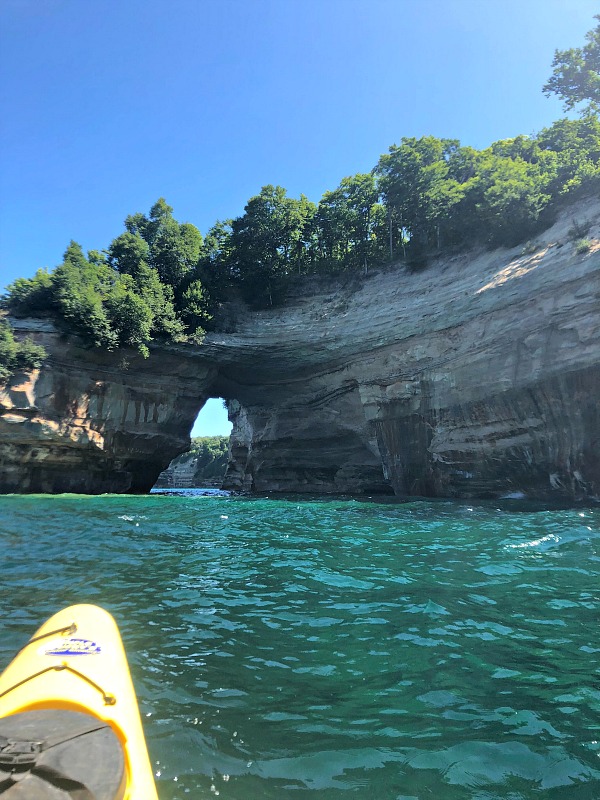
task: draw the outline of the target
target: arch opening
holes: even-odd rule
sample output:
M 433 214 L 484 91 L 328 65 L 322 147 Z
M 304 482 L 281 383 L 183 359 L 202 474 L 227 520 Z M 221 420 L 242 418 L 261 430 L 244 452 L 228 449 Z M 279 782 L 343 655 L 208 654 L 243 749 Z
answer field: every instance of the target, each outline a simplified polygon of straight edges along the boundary
M 233 424 L 228 419 L 226 403 L 223 398 L 209 397 L 198 414 L 190 433 L 191 445 L 188 451 L 176 457 L 160 475 L 154 487 L 156 489 L 187 489 L 191 488 L 208 489 L 221 489 L 227 467 L 229 450 L 229 440 Z

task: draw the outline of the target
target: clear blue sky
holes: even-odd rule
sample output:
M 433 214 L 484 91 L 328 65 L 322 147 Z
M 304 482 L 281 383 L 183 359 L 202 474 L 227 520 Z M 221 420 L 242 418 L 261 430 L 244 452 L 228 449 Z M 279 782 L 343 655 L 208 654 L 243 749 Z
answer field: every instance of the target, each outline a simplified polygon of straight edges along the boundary
M 223 435 L 229 435 L 231 432 L 232 424 L 228 421 L 227 412 L 221 399 L 212 398 L 207 400 L 198 417 L 191 433 L 192 436 Z
M 559 100 L 545 98 L 540 89 L 550 73 L 554 50 L 581 45 L 600 8 L 595 0 L 203 0 L 0 0 L 0 287 L 41 267 L 57 265 L 71 237 L 88 249 L 103 249 L 122 231 L 125 215 L 147 210 L 160 195 L 168 199 L 178 220 L 194 222 L 204 233 L 216 219 L 240 215 L 247 200 L 268 183 L 283 185 L 293 197 L 303 193 L 315 202 L 347 175 L 370 170 L 384 151 L 403 136 L 433 135 L 454 138 L 481 149 L 497 139 L 536 132 L 564 114 Z

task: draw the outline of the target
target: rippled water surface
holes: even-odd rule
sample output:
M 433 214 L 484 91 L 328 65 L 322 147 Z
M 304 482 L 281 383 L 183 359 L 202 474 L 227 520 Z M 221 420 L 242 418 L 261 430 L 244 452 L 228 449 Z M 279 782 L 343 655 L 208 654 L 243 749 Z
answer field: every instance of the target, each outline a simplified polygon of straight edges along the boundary
M 539 510 L 448 502 L 391 504 L 335 500 L 320 501 L 153 495 L 148 497 L 0 497 L 2 666 L 45 618 L 70 603 L 90 602 L 106 606 L 118 620 L 129 656 L 161 799 L 222 797 L 234 800 L 365 797 L 375 800 L 599 799 L 600 795 L 600 640 L 598 635 L 600 586 L 600 509 Z

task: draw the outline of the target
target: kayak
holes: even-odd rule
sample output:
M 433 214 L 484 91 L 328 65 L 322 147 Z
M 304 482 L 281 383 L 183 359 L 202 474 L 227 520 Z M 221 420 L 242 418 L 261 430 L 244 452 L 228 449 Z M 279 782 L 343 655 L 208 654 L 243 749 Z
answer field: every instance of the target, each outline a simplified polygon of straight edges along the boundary
M 124 649 L 116 623 L 110 614 L 97 606 L 83 604 L 69 607 L 52 616 L 19 652 L 0 677 L 0 799 L 8 800 L 157 800 L 156 788 L 143 732 L 139 710 Z

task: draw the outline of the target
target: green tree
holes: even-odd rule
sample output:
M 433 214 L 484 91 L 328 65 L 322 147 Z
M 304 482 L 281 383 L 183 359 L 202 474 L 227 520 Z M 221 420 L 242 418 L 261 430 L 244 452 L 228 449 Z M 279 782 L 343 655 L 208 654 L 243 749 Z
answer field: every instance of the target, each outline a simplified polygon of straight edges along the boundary
M 373 173 L 365 173 L 343 178 L 338 188 L 323 195 L 314 218 L 317 246 L 323 266 L 329 269 L 366 268 L 375 260 L 381 259 L 384 246 L 382 238 L 385 234 L 385 210 L 378 202 L 379 194 Z
M 312 222 L 316 212 L 317 206 L 302 193 L 299 199 L 291 198 L 286 198 L 284 220 L 284 256 L 288 265 L 288 273 L 302 274 L 308 272 L 311 260 L 310 250 L 312 235 Z
M 148 344 L 151 339 L 154 316 L 147 302 L 136 291 L 134 279 L 130 275 L 119 276 L 106 297 L 105 306 L 106 312 L 109 318 L 112 330 L 117 338 L 117 345 L 135 348 L 146 358 L 149 354 Z
M 593 17 L 599 21 L 598 25 L 587 33 L 585 37 L 587 43 L 582 48 L 573 48 L 562 51 L 556 51 L 552 63 L 553 73 L 543 88 L 545 95 L 556 94 L 563 100 L 565 110 L 570 110 L 580 103 L 588 103 L 588 110 L 598 112 L 600 108 L 600 15 Z
M 512 246 L 526 238 L 534 231 L 541 214 L 550 199 L 547 189 L 547 176 L 539 166 L 525 161 L 521 158 L 509 158 L 495 155 L 493 146 L 481 154 L 478 178 L 475 190 L 477 200 L 476 207 L 476 219 L 480 233 L 478 237 L 490 244 L 496 245 L 501 244 Z
M 96 266 L 104 266 L 107 262 L 107 255 L 108 255 L 106 251 L 100 251 L 93 249 L 88 251 L 87 258 L 88 262 Z
M 174 306 L 174 297 L 172 287 L 163 284 L 156 270 L 141 261 L 134 279 L 136 292 L 144 301 L 152 313 L 152 334 L 162 338 L 178 342 L 185 341 L 184 325 L 178 316 Z
M 181 315 L 183 321 L 190 332 L 194 334 L 196 341 L 204 332 L 204 326 L 209 322 L 212 317 L 210 310 L 210 303 L 205 288 L 200 280 L 196 280 L 191 282 L 183 293 L 180 303 Z
M 5 382 L 11 375 L 15 365 L 17 348 L 17 344 L 14 338 L 11 328 L 5 320 L 0 320 L 0 382 Z
M 272 305 L 282 299 L 291 274 L 295 271 L 301 271 L 305 252 L 304 244 L 315 207 L 303 196 L 298 200 L 287 197 L 284 187 L 268 185 L 261 189 L 260 193 L 249 200 L 244 210 L 244 215 L 232 221 L 230 268 L 232 276 L 240 285 L 245 299 L 256 307 Z
M 143 239 L 149 247 L 148 254 L 144 257 L 158 272 L 163 283 L 173 286 L 176 291 L 185 277 L 197 264 L 202 243 L 202 237 L 199 230 L 190 223 L 179 224 L 173 217 L 173 210 L 162 197 L 150 209 L 148 218 L 139 213 L 126 217 L 125 224 L 128 235 Z M 135 249 L 131 239 L 125 240 L 121 239 L 120 246 L 126 245 L 131 249 Z M 142 256 L 142 247 L 137 243 L 137 255 Z
M 218 221 L 209 229 L 203 242 L 197 268 L 192 279 L 201 281 L 210 299 L 211 307 L 225 300 L 231 294 L 232 280 L 233 248 L 232 219 Z
M 192 439 L 191 446 L 190 455 L 196 459 L 196 481 L 200 486 L 203 479 L 223 479 L 227 468 L 229 447 L 229 437 L 219 436 L 209 436 L 205 437 L 196 437 Z
M 148 244 L 139 233 L 133 233 L 126 231 L 114 239 L 111 243 L 108 250 L 108 263 L 119 272 L 122 274 L 127 274 L 135 277 L 138 273 L 142 265 L 148 265 L 150 258 L 150 249 Z
M 147 243 L 151 247 L 161 232 L 173 222 L 173 209 L 162 196 L 153 205 L 150 210 L 148 217 L 138 212 L 125 218 L 125 226 L 127 231 L 132 234 L 141 236 Z
M 112 329 L 103 301 L 114 283 L 114 272 L 107 265 L 97 266 L 87 261 L 79 244 L 72 240 L 65 253 L 63 262 L 55 271 L 53 277 L 53 293 L 58 312 L 69 329 L 80 335 L 92 345 L 112 349 L 118 344 L 118 336 Z
M 134 233 L 126 231 L 111 242 L 108 253 L 109 263 L 123 275 L 129 275 L 135 280 L 132 289 L 144 302 L 151 313 L 151 331 L 160 337 L 181 341 L 184 337 L 184 326 L 177 316 L 174 304 L 174 294 L 172 286 L 162 283 L 158 271 L 149 265 L 151 254 L 149 245 L 138 232 Z M 145 325 L 143 318 L 141 323 Z
M 596 115 L 588 114 L 576 120 L 561 119 L 539 133 L 536 140 L 540 151 L 545 159 L 545 167 L 549 180 L 549 192 L 554 200 L 576 192 L 596 191 L 600 182 L 600 121 Z
M 40 316 L 53 313 L 54 305 L 52 276 L 45 270 L 39 269 L 32 278 L 18 278 L 7 287 L 6 293 L 2 299 L 2 307 L 9 309 L 12 315 L 23 317 L 28 316 Z
M 151 263 L 157 270 L 163 283 L 169 284 L 177 289 L 188 272 L 196 266 L 198 259 L 202 242 L 200 232 L 192 225 L 180 226 L 174 219 L 167 224 L 164 224 L 151 245 Z
M 139 236 L 149 243 L 151 237 L 148 229 L 149 221 L 147 217 L 142 212 L 136 212 L 135 214 L 129 215 L 125 219 L 124 224 L 127 232 Z M 166 203 L 162 197 L 161 199 L 162 202 Z
M 54 315 L 65 331 L 76 333 L 90 345 L 110 349 L 120 346 L 133 347 L 147 357 L 149 342 L 155 337 L 181 342 L 187 338 L 186 329 L 197 338 L 205 331 L 199 328 L 199 320 L 210 319 L 209 299 L 195 274 L 202 241 L 199 231 L 189 223 L 179 224 L 172 216 L 172 209 L 161 199 L 152 207 L 149 218 L 139 213 L 126 219 L 126 231 L 113 240 L 107 251 L 91 250 L 86 258 L 80 245 L 72 240 L 64 255 L 63 262 L 51 273 L 40 270 L 32 279 L 18 279 L 10 285 L 1 305 L 15 315 Z M 162 268 L 170 282 L 163 282 L 154 263 Z M 185 314 L 178 314 L 177 303 L 183 304 Z
M 441 247 L 444 232 L 452 227 L 453 210 L 463 199 L 465 192 L 463 184 L 453 172 L 453 162 L 459 149 L 459 141 L 426 136 L 419 139 L 403 138 L 400 145 L 391 145 L 388 153 L 381 157 L 375 169 L 379 188 L 383 195 L 389 219 L 394 221 L 393 237 L 399 240 L 408 239 L 411 250 L 423 251 L 433 246 Z

